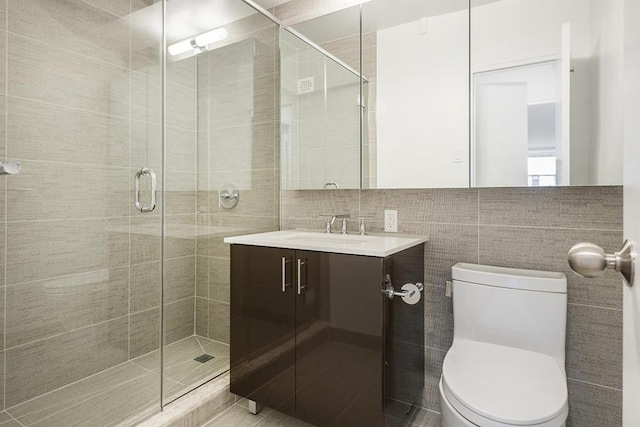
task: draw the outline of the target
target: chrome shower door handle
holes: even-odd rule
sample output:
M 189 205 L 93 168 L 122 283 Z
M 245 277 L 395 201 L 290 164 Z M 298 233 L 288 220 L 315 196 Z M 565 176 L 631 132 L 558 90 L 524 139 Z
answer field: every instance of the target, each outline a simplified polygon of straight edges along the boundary
M 155 209 L 156 205 L 157 181 L 156 174 L 152 169 L 144 167 L 136 173 L 134 181 L 134 201 L 136 209 L 142 213 L 150 213 Z M 151 204 L 148 206 L 143 205 L 140 200 L 140 183 L 141 177 L 145 175 L 151 177 Z

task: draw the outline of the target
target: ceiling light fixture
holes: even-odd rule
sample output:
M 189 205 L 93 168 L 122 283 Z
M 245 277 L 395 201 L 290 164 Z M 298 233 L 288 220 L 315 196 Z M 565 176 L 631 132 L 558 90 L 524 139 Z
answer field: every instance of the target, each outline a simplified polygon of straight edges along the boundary
M 191 38 L 172 44 L 167 48 L 170 55 L 175 56 L 183 54 L 188 52 L 195 51 L 198 53 L 206 49 L 210 45 L 216 42 L 222 41 L 228 37 L 228 31 L 224 28 L 219 28 L 203 33 Z

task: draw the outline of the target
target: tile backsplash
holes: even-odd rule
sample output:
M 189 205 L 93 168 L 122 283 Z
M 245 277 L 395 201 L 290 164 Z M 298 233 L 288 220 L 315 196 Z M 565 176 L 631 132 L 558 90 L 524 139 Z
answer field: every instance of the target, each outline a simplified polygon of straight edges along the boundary
M 622 280 L 616 272 L 608 271 L 597 279 L 581 278 L 571 271 L 566 261 L 567 252 L 572 245 L 581 241 L 589 241 L 600 245 L 608 252 L 618 250 L 622 242 L 622 187 L 561 187 L 555 188 L 420 189 L 402 190 L 337 190 L 283 191 L 281 195 L 281 229 L 302 228 L 322 230 L 325 222 L 319 215 L 330 213 L 350 214 L 349 232 L 356 233 L 358 229 L 357 215 L 373 216 L 367 227 L 370 233 L 384 232 L 383 209 L 397 209 L 399 233 L 429 235 L 425 253 L 425 387 L 421 404 L 425 409 L 439 412 L 438 382 L 444 357 L 453 340 L 453 321 L 452 300 L 444 296 L 444 283 L 451 278 L 451 267 L 457 262 L 462 262 L 563 272 L 568 279 L 568 310 L 566 356 L 570 412 L 567 426 L 620 426 L 622 422 Z

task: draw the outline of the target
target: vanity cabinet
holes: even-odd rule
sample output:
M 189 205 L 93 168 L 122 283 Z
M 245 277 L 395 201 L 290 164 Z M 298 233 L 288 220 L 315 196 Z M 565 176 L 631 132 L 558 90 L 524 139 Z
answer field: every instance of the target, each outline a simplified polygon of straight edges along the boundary
M 405 402 L 404 413 L 417 405 L 424 381 L 424 300 L 415 305 L 406 305 L 400 298 L 388 299 L 381 292 L 388 274 L 396 283 L 396 291 L 405 281 L 414 283 L 423 281 L 423 243 L 387 257 L 380 257 L 246 245 L 231 244 L 231 392 L 319 426 L 365 426 L 370 427 L 390 425 L 403 417 L 405 413 L 385 417 L 385 398 Z M 402 383 L 401 376 L 410 377 L 410 381 Z

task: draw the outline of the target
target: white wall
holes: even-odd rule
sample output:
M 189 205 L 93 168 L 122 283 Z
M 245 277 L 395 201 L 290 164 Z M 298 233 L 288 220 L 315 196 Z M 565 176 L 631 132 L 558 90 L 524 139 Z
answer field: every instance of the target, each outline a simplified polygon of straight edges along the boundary
M 623 82 L 624 96 L 624 237 L 636 242 L 635 252 L 637 253 L 640 240 L 640 175 L 640 106 L 638 101 L 640 97 L 640 30 L 640 3 L 636 0 L 624 0 L 624 78 Z M 640 426 L 640 280 L 637 276 L 633 288 L 623 285 L 623 427 Z M 640 263 L 636 257 L 636 276 L 640 275 Z
M 623 50 L 624 46 L 623 33 L 624 18 L 623 9 L 623 0 L 592 0 L 593 15 L 592 56 L 591 60 L 593 81 L 592 88 L 592 146 L 591 183 L 604 185 L 611 184 L 619 184 L 622 180 L 622 172 L 621 163 L 622 159 L 623 117 Z

